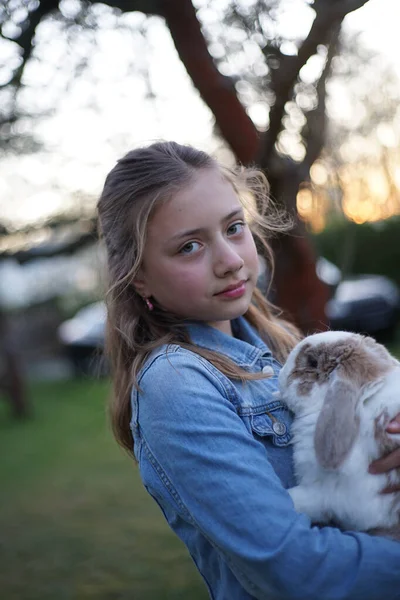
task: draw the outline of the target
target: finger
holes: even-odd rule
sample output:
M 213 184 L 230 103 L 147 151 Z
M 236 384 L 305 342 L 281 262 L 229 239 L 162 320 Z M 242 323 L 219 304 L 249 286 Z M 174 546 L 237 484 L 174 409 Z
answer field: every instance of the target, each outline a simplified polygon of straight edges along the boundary
M 391 421 L 389 423 L 386 428 L 386 431 L 390 433 L 400 433 L 400 417 L 398 414 L 397 417 Z
M 398 492 L 400 491 L 400 485 L 389 485 L 382 490 L 381 493 L 386 494 Z
M 369 472 L 373 474 L 379 474 L 384 473 L 396 468 L 400 468 L 400 448 L 398 448 L 392 452 L 384 457 L 380 459 L 374 461 L 370 464 L 369 468 Z

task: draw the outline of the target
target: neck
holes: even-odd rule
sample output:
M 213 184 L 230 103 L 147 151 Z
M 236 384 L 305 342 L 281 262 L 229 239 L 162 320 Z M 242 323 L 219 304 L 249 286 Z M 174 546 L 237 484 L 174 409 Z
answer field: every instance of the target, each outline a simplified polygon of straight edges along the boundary
M 234 336 L 233 335 L 230 319 L 226 321 L 222 321 L 208 322 L 208 325 L 230 336 Z

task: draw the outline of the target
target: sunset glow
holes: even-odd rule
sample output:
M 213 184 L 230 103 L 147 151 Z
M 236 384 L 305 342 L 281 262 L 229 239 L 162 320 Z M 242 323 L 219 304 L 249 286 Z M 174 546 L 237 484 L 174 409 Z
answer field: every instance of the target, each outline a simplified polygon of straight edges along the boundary
M 342 210 L 346 217 L 358 224 L 383 220 L 391 217 L 400 213 L 400 165 L 390 171 L 387 164 L 377 165 L 360 165 L 354 164 L 341 167 L 338 172 L 330 175 L 325 167 L 320 164 L 315 164 L 311 170 L 311 176 L 312 184 L 301 189 L 297 196 L 297 209 L 301 218 L 308 223 L 314 232 L 320 232 L 325 226 L 328 213 L 331 209 Z M 337 197 L 339 201 L 335 207 L 331 197 Z

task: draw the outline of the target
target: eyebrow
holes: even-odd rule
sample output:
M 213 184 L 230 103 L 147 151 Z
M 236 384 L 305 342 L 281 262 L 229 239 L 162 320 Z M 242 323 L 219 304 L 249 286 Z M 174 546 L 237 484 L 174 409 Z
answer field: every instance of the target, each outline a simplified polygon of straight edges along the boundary
M 204 228 L 193 228 L 195 229 L 186 230 L 175 235 L 170 238 L 169 242 L 179 241 L 180 239 L 205 232 L 207 230 Z M 221 220 L 221 224 L 229 220 L 235 216 L 243 215 L 244 213 L 243 208 L 241 207 L 234 210 L 227 215 Z

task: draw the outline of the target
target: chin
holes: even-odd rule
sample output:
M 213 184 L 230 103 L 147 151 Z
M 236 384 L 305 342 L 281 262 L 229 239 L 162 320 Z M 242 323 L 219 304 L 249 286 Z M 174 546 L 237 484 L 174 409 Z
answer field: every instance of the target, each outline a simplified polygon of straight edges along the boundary
M 250 305 L 250 301 L 245 301 L 242 297 L 241 302 L 239 301 L 238 300 L 237 304 L 233 305 L 226 310 L 223 319 L 230 320 L 237 318 L 244 315 L 247 311 Z

